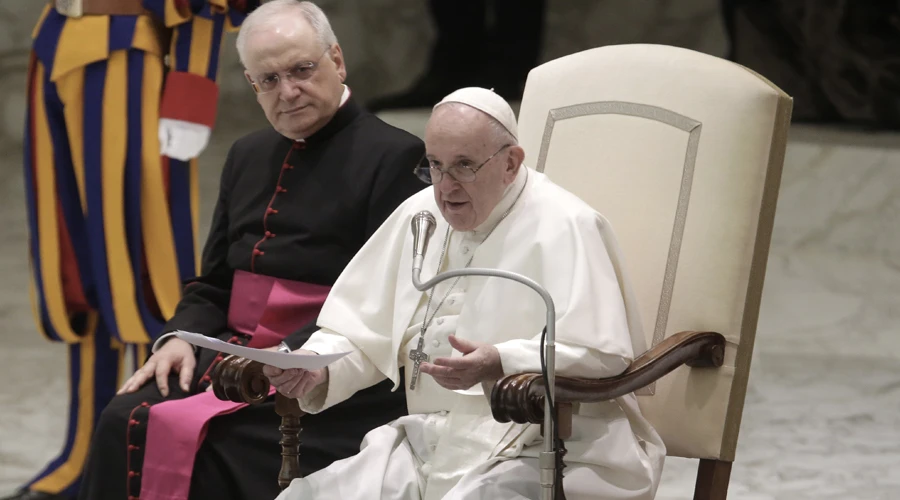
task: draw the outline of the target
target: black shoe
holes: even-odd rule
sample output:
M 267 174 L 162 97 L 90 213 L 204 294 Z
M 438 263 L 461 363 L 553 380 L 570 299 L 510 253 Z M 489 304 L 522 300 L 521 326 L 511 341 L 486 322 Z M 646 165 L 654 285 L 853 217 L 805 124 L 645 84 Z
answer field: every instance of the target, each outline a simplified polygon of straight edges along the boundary
M 11 496 L 5 497 L 0 500 L 74 500 L 69 497 L 58 494 L 52 494 L 43 492 L 28 490 L 23 490 Z

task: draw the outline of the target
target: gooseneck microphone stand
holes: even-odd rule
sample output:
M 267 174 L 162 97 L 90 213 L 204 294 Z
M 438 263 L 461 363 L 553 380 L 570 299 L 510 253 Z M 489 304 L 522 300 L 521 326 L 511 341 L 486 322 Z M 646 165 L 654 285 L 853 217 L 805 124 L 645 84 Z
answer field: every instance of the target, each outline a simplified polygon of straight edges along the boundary
M 436 223 L 433 215 L 427 211 L 421 211 L 412 218 L 411 225 L 414 250 L 412 272 L 412 281 L 417 290 L 425 291 L 445 280 L 461 276 L 480 276 L 495 277 L 513 280 L 529 287 L 539 294 L 546 304 L 546 342 L 545 349 L 546 369 L 545 378 L 547 382 L 543 426 L 544 450 L 540 455 L 540 466 L 541 500 L 555 500 L 556 458 L 556 429 L 552 402 L 555 398 L 555 308 L 552 298 L 546 289 L 528 277 L 507 271 L 481 268 L 472 268 L 450 271 L 438 274 L 424 283 L 419 280 L 428 243 L 434 232 Z

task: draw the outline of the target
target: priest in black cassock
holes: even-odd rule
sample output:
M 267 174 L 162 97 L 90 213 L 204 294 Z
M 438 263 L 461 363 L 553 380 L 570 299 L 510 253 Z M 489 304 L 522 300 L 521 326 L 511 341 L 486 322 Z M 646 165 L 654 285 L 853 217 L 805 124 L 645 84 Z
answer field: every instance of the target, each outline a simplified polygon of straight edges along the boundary
M 342 52 L 324 13 L 313 4 L 291 0 L 272 0 L 253 12 L 244 22 L 237 43 L 247 78 L 272 126 L 237 140 L 227 156 L 212 224 L 203 253 L 202 273 L 186 284 L 180 304 L 161 334 L 182 330 L 205 334 L 228 342 L 275 350 L 300 348 L 315 329 L 315 319 L 329 289 L 356 252 L 400 203 L 426 186 L 413 175 L 413 168 L 425 153 L 422 141 L 361 109 L 344 84 L 346 73 Z M 276 480 L 281 463 L 279 423 L 272 396 L 265 404 L 249 406 L 219 401 L 210 390 L 210 373 L 222 356 L 206 349 L 196 352 L 190 344 L 165 334 L 156 342 L 151 359 L 126 382 L 101 417 L 92 443 L 80 498 L 86 500 L 122 500 L 134 498 L 199 499 L 274 498 L 279 492 Z M 362 437 L 372 429 L 407 414 L 404 391 L 392 392 L 390 380 L 360 392 L 331 410 L 305 418 L 301 450 L 305 475 L 358 452 Z

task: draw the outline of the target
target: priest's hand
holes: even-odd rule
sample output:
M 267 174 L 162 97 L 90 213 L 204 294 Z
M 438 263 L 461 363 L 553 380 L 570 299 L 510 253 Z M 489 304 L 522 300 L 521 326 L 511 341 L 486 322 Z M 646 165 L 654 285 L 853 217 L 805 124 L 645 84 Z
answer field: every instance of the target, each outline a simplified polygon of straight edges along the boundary
M 481 382 L 500 379 L 504 376 L 500 355 L 496 347 L 490 344 L 468 340 L 460 339 L 453 335 L 449 335 L 449 340 L 452 347 L 464 355 L 460 358 L 435 358 L 433 363 L 422 363 L 420 369 L 434 378 L 437 383 L 443 387 L 452 390 L 466 390 Z
M 292 398 L 301 398 L 319 385 L 327 380 L 327 367 L 317 370 L 291 369 L 283 370 L 266 364 L 263 368 L 263 373 L 269 380 L 272 385 L 283 395 Z M 318 353 L 303 349 L 299 349 L 291 352 L 294 354 L 313 355 L 317 355 Z
M 166 341 L 164 345 L 148 359 L 144 366 L 135 372 L 123 385 L 117 394 L 132 393 L 141 387 L 149 380 L 155 376 L 159 391 L 162 396 L 167 397 L 169 393 L 168 381 L 170 372 L 179 372 L 179 384 L 182 390 L 189 392 L 190 383 L 196 366 L 196 359 L 193 347 L 186 341 L 173 337 Z

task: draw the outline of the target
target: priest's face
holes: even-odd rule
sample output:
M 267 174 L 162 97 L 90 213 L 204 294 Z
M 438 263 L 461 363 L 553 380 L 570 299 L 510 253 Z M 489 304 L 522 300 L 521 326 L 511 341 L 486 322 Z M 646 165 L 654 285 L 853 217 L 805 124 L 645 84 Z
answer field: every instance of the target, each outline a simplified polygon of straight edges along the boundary
M 302 16 L 291 16 L 275 20 L 252 32 L 247 38 L 245 49 L 246 76 L 257 93 L 257 99 L 273 127 L 284 136 L 295 140 L 306 138 L 320 129 L 333 117 L 339 107 L 346 71 L 340 47 L 336 44 L 326 48 L 319 40 L 315 31 Z
M 522 148 L 518 146 L 505 147 L 487 115 L 477 109 L 462 105 L 456 106 L 444 105 L 436 108 L 426 127 L 425 135 L 426 155 L 432 166 L 434 198 L 445 220 L 457 231 L 471 231 L 483 223 L 500 201 L 505 190 L 514 180 L 524 156 Z M 462 166 L 479 167 L 472 182 L 462 182 L 445 172 L 438 182 L 433 168 L 453 171 Z

